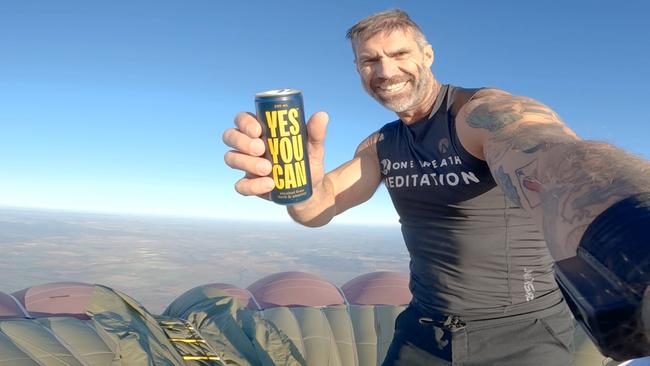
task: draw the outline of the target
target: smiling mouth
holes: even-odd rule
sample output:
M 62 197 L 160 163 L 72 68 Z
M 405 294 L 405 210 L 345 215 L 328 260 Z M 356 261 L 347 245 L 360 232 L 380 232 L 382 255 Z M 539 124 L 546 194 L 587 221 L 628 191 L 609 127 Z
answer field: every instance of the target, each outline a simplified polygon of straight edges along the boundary
M 399 92 L 404 89 L 408 82 L 409 81 L 403 81 L 401 82 L 393 83 L 387 84 L 389 83 L 384 83 L 381 85 L 376 86 L 376 90 L 383 94 L 391 94 Z

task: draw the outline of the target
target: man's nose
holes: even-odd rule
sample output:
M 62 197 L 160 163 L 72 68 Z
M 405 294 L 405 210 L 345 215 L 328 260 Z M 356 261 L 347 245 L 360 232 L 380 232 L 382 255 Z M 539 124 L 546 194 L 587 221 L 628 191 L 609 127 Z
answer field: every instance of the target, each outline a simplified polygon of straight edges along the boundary
M 385 79 L 389 79 L 399 74 L 400 72 L 396 62 L 388 58 L 383 58 L 376 63 L 375 76 L 381 78 Z

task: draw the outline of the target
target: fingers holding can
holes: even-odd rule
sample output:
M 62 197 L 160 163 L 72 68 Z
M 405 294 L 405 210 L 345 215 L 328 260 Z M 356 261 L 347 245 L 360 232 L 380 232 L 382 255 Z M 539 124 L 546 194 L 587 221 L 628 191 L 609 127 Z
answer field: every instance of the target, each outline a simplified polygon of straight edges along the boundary
M 243 171 L 246 176 L 235 183 L 235 190 L 239 193 L 246 196 L 256 195 L 264 197 L 274 188 L 274 183 L 272 178 L 268 177 L 271 172 L 271 163 L 264 157 L 266 148 L 261 136 L 262 129 L 254 114 L 242 112 L 236 115 L 235 120 L 236 127 L 225 130 L 222 136 L 223 142 L 232 149 L 224 154 L 224 161 L 229 167 Z
M 225 153 L 224 160 L 227 165 L 232 168 L 244 171 L 246 174 L 254 176 L 268 176 L 271 172 L 271 163 L 266 158 L 262 157 L 253 156 L 234 150 L 232 150 Z
M 243 112 L 236 115 L 235 120 L 236 128 L 227 129 L 222 137 L 225 144 L 233 149 L 225 153 L 224 160 L 228 166 L 245 172 L 246 176 L 235 184 L 236 191 L 243 195 L 261 195 L 268 194 L 273 201 L 280 204 L 294 204 L 308 199 L 312 194 L 311 174 L 309 164 L 308 135 L 304 117 L 304 110 L 301 91 L 294 89 L 277 89 L 255 94 L 255 100 L 257 115 Z
M 253 156 L 262 156 L 265 152 L 265 147 L 264 143 L 260 137 L 262 130 L 260 125 L 255 116 L 249 113 L 243 112 L 234 117 L 237 128 L 230 128 L 224 131 L 222 138 L 223 142 L 228 146 L 241 153 Z
M 248 175 L 236 182 L 235 186 L 235 190 L 242 195 L 247 196 L 251 196 L 255 195 L 263 198 L 268 199 L 269 193 L 274 189 L 275 185 L 273 179 L 269 177 L 256 177 Z
M 234 121 L 237 129 L 248 136 L 252 138 L 259 138 L 262 133 L 262 127 L 256 116 L 252 113 L 248 112 L 239 112 L 235 117 Z
M 239 193 L 245 196 L 258 195 L 262 195 L 267 194 L 274 189 L 275 185 L 273 179 L 268 176 L 271 172 L 271 164 L 266 158 L 262 157 L 251 156 L 237 151 L 232 150 L 225 153 L 224 160 L 229 167 L 246 172 L 245 177 L 236 182 L 235 186 L 235 190 Z

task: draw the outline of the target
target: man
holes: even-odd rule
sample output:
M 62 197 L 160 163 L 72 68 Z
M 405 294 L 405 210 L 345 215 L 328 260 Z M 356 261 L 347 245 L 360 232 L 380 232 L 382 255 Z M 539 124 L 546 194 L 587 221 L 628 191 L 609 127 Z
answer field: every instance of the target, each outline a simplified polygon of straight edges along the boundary
M 314 114 L 308 122 L 309 142 L 308 146 L 314 195 L 307 201 L 287 207 L 292 219 L 307 226 L 323 226 L 338 214 L 369 199 L 383 180 L 400 217 L 404 239 L 410 254 L 412 304 L 397 318 L 395 336 L 383 365 L 566 365 L 572 361 L 573 320 L 553 275 L 553 260 L 570 259 L 567 276 L 565 290 L 576 292 L 593 291 L 597 296 L 589 301 L 612 305 L 599 296 L 604 287 L 594 285 L 581 274 L 591 271 L 606 285 L 623 294 L 614 300 L 628 299 L 633 312 L 620 317 L 634 326 L 613 340 L 598 333 L 604 327 L 602 312 L 596 314 L 580 293 L 572 304 L 576 311 L 586 310 L 586 320 L 599 346 L 615 356 L 636 356 L 647 351 L 641 299 L 648 296 L 648 250 L 639 234 L 650 221 L 650 184 L 650 164 L 606 144 L 583 141 L 548 107 L 530 98 L 514 96 L 497 89 L 465 89 L 438 83 L 430 70 L 435 55 L 418 26 L 400 9 L 371 15 L 348 30 L 363 88 L 381 104 L 395 112 L 399 119 L 374 132 L 359 145 L 353 159 L 326 174 L 323 169 L 324 141 L 328 116 L 322 112 Z M 234 149 L 225 155 L 226 164 L 247 173 L 234 187 L 241 195 L 265 195 L 272 190 L 271 165 L 265 158 L 260 126 L 253 115 L 240 112 L 235 119 L 237 128 L 225 131 L 223 141 Z M 619 244 L 603 244 L 598 241 L 605 236 L 621 238 Z M 617 325 L 605 324 L 610 335 Z M 640 345 L 629 348 L 629 341 Z

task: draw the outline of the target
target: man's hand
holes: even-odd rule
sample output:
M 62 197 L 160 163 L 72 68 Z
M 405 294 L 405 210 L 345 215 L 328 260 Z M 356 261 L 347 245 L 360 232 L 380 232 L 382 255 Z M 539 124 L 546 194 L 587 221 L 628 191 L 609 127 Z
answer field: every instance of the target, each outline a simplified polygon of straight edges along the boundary
M 235 116 L 235 128 L 229 128 L 223 134 L 223 142 L 234 150 L 226 152 L 224 156 L 225 163 L 232 168 L 242 170 L 246 175 L 235 183 L 235 190 L 244 196 L 257 195 L 266 199 L 274 187 L 274 181 L 270 176 L 272 165 L 265 155 L 266 150 L 262 134 L 262 127 L 253 113 L 241 112 Z M 308 143 L 307 147 L 311 172 L 312 184 L 314 188 L 322 182 L 324 175 L 324 166 L 323 162 L 324 152 L 324 142 L 328 120 L 327 114 L 323 112 L 316 112 L 307 123 L 308 135 Z
M 373 134 L 360 143 L 353 159 L 343 164 L 326 175 L 324 169 L 324 144 L 329 116 L 323 112 L 317 112 L 307 121 L 308 141 L 307 147 L 311 174 L 313 195 L 310 199 L 287 207 L 289 215 L 296 221 L 304 225 L 315 227 L 325 225 L 336 215 L 369 199 L 373 194 L 381 181 L 376 150 L 377 132 Z M 225 163 L 232 168 L 242 170 L 246 175 L 235 184 L 236 191 L 245 196 L 254 195 L 266 198 L 274 187 L 273 179 L 269 177 L 272 167 L 270 162 L 265 156 L 265 145 L 262 139 L 262 126 L 253 114 L 242 112 L 235 117 L 236 128 L 227 129 L 223 135 L 224 144 L 234 149 L 224 155 Z

